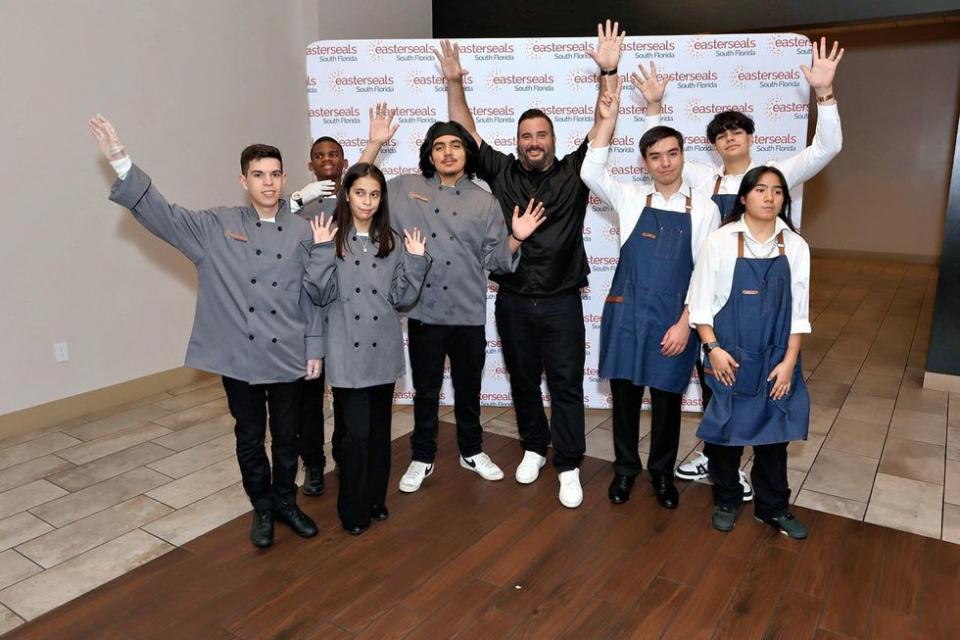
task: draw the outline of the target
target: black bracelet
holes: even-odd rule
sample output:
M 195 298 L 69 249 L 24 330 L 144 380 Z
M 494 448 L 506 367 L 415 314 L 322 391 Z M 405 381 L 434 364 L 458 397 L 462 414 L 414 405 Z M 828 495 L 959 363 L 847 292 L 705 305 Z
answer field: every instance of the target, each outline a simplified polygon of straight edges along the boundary
M 600 71 L 600 75 L 605 76 L 611 76 L 616 75 L 618 71 L 618 67 L 614 67 L 614 68 L 609 70 L 605 70 L 601 69 Z
M 511 232 L 510 234 L 513 239 L 522 244 L 525 241 L 518 238 L 514 235 L 512 231 Z

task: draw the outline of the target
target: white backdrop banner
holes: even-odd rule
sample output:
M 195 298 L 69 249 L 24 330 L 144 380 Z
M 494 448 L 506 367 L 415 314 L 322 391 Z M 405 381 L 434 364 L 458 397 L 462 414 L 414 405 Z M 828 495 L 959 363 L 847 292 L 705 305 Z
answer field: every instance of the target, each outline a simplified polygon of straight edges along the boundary
M 626 37 L 619 68 L 625 84 L 620 117 L 610 157 L 611 171 L 622 181 L 648 183 L 649 177 L 641 166 L 637 144 L 645 128 L 645 102 L 628 80 L 639 64 L 654 61 L 660 74 L 670 78 L 660 122 L 684 132 L 686 161 L 713 162 L 718 160 L 704 132 L 712 115 L 725 110 L 740 110 L 756 120 L 753 160 L 763 162 L 789 157 L 805 147 L 810 92 L 799 66 L 810 63 L 811 45 L 807 37 L 795 34 L 749 34 L 745 35 Z M 308 115 L 313 138 L 329 135 L 341 141 L 349 161 L 355 162 L 366 143 L 369 107 L 382 100 L 398 110 L 399 132 L 381 154 L 378 163 L 387 177 L 418 172 L 418 151 L 427 128 L 436 120 L 448 120 L 445 83 L 432 51 L 438 40 L 317 41 L 306 48 Z M 470 72 L 465 81 L 466 96 L 480 134 L 488 144 L 506 153 L 515 153 L 516 120 L 525 109 L 536 107 L 548 113 L 555 123 L 558 157 L 575 149 L 592 126 L 598 82 L 596 64 L 583 52 L 597 44 L 595 37 L 535 39 L 480 39 L 459 41 L 462 65 Z M 583 233 L 591 270 L 588 287 L 582 291 L 586 340 L 585 402 L 588 408 L 608 408 L 612 403 L 608 384 L 598 378 L 599 334 L 603 302 L 613 277 L 619 253 L 619 232 L 616 214 L 591 193 Z M 508 377 L 493 316 L 496 285 L 488 286 L 487 357 L 481 397 L 483 405 L 508 406 L 512 404 Z M 684 410 L 700 410 L 700 387 L 693 374 L 684 402 Z M 413 388 L 409 373 L 397 383 L 396 403 L 412 403 Z M 444 404 L 452 404 L 453 395 L 447 370 L 441 398 Z M 799 222 L 802 190 L 794 192 L 794 218 Z M 544 384 L 544 399 L 550 401 Z

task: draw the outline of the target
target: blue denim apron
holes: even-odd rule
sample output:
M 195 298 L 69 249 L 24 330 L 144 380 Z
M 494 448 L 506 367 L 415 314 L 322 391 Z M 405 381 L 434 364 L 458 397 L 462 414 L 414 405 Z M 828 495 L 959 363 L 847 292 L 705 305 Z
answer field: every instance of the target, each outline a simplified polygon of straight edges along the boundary
M 626 379 L 639 386 L 648 386 L 668 392 L 683 393 L 688 387 L 700 343 L 695 332 L 691 332 L 685 351 L 675 357 L 661 355 L 661 341 L 667 331 L 681 316 L 693 268 L 691 240 L 691 196 L 687 196 L 685 213 L 652 208 L 650 194 L 635 228 L 621 249 L 618 265 L 604 306 L 601 323 L 599 375 L 607 379 Z
M 721 185 L 722 176 L 717 176 L 715 183 L 713 193 L 711 197 L 712 201 L 719 207 L 721 221 L 731 214 L 735 204 L 737 196 L 736 194 L 720 194 L 719 189 Z
M 706 369 L 706 380 L 713 393 L 696 436 L 710 443 L 730 446 L 761 445 L 807 439 L 809 423 L 809 397 L 802 373 L 801 358 L 797 359 L 788 393 L 778 401 L 768 397 L 774 383 L 766 380 L 773 368 L 783 360 L 787 350 L 790 333 L 792 304 L 790 267 L 784 251 L 784 241 L 782 231 L 777 237 L 779 255 L 771 258 L 759 259 L 744 259 L 744 234 L 738 236 L 738 253 L 730 296 L 724 306 L 714 318 L 714 330 L 721 348 L 728 352 L 740 365 L 735 372 L 735 383 L 728 388 L 717 379 L 710 368 Z

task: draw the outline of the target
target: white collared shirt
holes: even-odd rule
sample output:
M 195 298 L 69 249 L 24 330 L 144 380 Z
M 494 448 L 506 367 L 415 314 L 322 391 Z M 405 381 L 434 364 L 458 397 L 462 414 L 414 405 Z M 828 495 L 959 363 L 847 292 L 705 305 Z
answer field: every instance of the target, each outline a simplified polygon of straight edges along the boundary
M 774 161 L 767 163 L 777 168 L 783 173 L 787 181 L 787 186 L 791 189 L 815 176 L 839 153 L 842 147 L 842 130 L 837 104 L 830 105 L 818 105 L 816 128 L 811 144 L 794 156 L 781 160 Z M 714 193 L 716 177 L 722 178 L 718 194 L 737 194 L 744 174 L 726 175 L 723 164 L 702 163 L 686 161 L 684 165 L 683 179 L 695 189 L 710 194 Z M 646 131 L 660 124 L 660 114 L 646 117 Z M 746 171 L 756 167 L 752 160 Z
M 684 212 L 687 196 L 691 195 L 691 249 L 695 262 L 704 239 L 721 224 L 718 206 L 705 193 L 694 191 L 684 181 L 677 192 L 666 198 L 655 190 L 654 184 L 644 185 L 616 181 L 606 166 L 610 147 L 590 148 L 587 152 L 581 168 L 581 179 L 593 192 L 616 211 L 619 221 L 619 234 L 621 248 L 633 232 L 645 205 L 647 196 L 652 194 L 651 206 L 662 210 Z
M 688 294 L 690 326 L 703 325 L 713 326 L 714 318 L 727 302 L 733 285 L 734 271 L 738 255 L 738 235 L 743 231 L 745 238 L 744 258 L 777 256 L 776 235 L 782 231 L 784 235 L 785 254 L 790 266 L 792 302 L 790 334 L 811 333 L 809 313 L 810 254 L 808 244 L 800 235 L 790 230 L 782 219 L 777 218 L 775 232 L 764 244 L 755 240 L 743 219 L 723 226 L 710 234 L 704 242 L 694 270 Z

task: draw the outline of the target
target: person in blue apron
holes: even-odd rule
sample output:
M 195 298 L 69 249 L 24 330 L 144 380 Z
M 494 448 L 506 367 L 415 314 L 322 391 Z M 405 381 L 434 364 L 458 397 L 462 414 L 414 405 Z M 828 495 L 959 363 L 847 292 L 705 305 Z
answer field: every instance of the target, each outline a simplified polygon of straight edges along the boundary
M 680 496 L 673 484 L 673 471 L 678 452 L 682 394 L 688 389 L 700 343 L 690 327 L 685 302 L 695 257 L 705 237 L 720 225 L 719 210 L 707 196 L 693 191 L 683 181 L 683 137 L 677 130 L 660 126 L 645 133 L 639 142 L 640 154 L 653 182 L 647 185 L 616 182 L 607 168 L 608 146 L 616 123 L 620 82 L 616 91 L 605 93 L 600 103 L 601 120 L 581 170 L 582 181 L 617 212 L 622 242 L 618 265 L 604 307 L 601 324 L 599 376 L 609 379 L 613 402 L 614 476 L 607 495 L 615 505 L 626 502 L 642 466 L 638 450 L 640 413 L 645 386 L 651 390 L 652 422 L 648 468 L 658 502 L 666 508 L 677 508 Z
M 788 188 L 793 189 L 817 175 L 842 149 L 842 131 L 833 84 L 837 68 L 844 52 L 836 40 L 828 52 L 826 39 L 822 38 L 819 43 L 813 42 L 811 66 L 801 65 L 801 71 L 817 98 L 817 121 L 812 143 L 793 156 L 770 163 L 783 173 Z M 743 112 L 730 110 L 717 113 L 706 127 L 706 136 L 721 160 L 721 164 L 686 162 L 683 179 L 695 189 L 711 193 L 724 219 L 731 214 L 744 174 L 756 166 L 751 156 L 754 140 L 755 122 Z M 639 89 L 647 103 L 645 122 L 648 129 L 659 125 L 663 96 L 669 81 L 668 75 L 658 75 L 655 66 L 651 61 L 649 71 L 642 66 L 631 77 L 633 85 Z M 707 455 L 696 454 L 676 469 L 677 478 L 695 480 L 707 477 Z M 697 369 L 701 384 L 703 407 L 709 402 L 711 395 L 710 387 L 704 383 L 703 364 L 698 358 Z M 745 501 L 751 498 L 750 488 L 744 476 Z
M 795 230 L 790 217 L 790 194 L 784 174 L 771 165 L 752 169 L 743 178 L 731 216 L 704 243 L 692 278 L 689 297 L 690 321 L 696 326 L 707 358 L 706 381 L 714 393 L 696 434 L 704 441 L 715 502 L 713 526 L 720 531 L 731 531 L 744 493 L 738 476 L 743 446 L 753 447 L 752 473 L 755 517 L 793 538 L 805 539 L 808 530 L 789 510 L 790 491 L 787 475 L 787 443 L 806 439 L 809 425 L 809 398 L 803 377 L 800 354 L 801 336 L 811 331 L 809 320 L 809 247 Z

